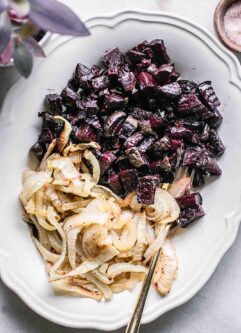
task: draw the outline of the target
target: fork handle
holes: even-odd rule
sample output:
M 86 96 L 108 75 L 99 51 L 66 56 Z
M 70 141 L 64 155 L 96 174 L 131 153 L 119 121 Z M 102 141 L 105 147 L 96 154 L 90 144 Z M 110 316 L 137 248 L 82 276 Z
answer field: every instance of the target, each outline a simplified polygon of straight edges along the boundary
M 136 333 L 139 331 L 140 323 L 145 305 L 148 293 L 155 269 L 160 252 L 160 249 L 156 254 L 151 261 L 148 272 L 145 279 L 141 290 L 135 307 L 133 313 L 126 330 L 125 333 Z

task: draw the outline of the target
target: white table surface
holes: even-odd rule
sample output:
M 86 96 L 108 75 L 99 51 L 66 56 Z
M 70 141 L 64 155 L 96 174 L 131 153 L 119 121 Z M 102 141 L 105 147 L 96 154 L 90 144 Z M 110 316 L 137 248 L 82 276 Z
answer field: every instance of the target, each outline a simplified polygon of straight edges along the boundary
M 187 303 L 175 309 L 164 315 L 150 324 L 141 326 L 140 333 L 211 333 L 215 332 L 220 333 L 241 333 L 241 253 L 240 249 L 241 237 L 240 232 L 235 243 L 222 260 L 214 274 L 202 290 Z M 214 33 L 213 24 L 213 14 L 215 7 L 218 2 L 217 0 L 63 0 L 78 12 L 83 19 L 93 15 L 102 13 L 106 14 L 120 9 L 134 7 L 140 9 L 169 11 L 186 17 L 202 25 Z M 94 330 L 81 330 L 65 328 L 54 324 L 42 318 L 33 312 L 12 292 L 0 282 L 0 333 L 84 333 L 94 333 Z M 8 88 L 16 78 L 16 73 L 12 71 L 0 69 L 0 105 Z M 112 333 L 120 333 L 124 330 L 121 329 Z

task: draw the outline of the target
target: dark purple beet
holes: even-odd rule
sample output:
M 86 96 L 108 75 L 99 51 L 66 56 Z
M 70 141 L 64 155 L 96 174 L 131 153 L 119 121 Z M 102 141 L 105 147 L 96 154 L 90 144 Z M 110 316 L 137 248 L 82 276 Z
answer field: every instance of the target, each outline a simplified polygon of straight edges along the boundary
M 170 147 L 171 145 L 170 149 L 172 150 L 176 150 L 182 146 L 183 145 L 183 141 L 179 139 L 170 139 Z
M 49 144 L 53 141 L 54 137 L 54 136 L 50 129 L 48 128 L 44 128 L 41 133 L 39 137 L 39 142 L 45 144 Z
M 146 72 L 141 72 L 137 77 L 137 82 L 140 89 L 141 90 L 146 91 L 144 90 L 148 90 L 156 86 L 156 82 L 155 80 L 151 74 Z
M 154 57 L 157 63 L 160 65 L 164 64 L 169 63 L 170 59 L 167 53 L 165 45 L 163 41 L 164 40 L 157 39 L 150 41 L 149 45 L 151 48 L 153 52 Z
M 119 156 L 115 162 L 115 164 L 120 171 L 123 170 L 128 170 L 133 168 L 133 167 L 130 163 L 128 157 L 126 155 L 123 155 Z
M 100 92 L 98 91 L 103 90 L 107 88 L 108 88 L 109 84 L 109 78 L 105 75 L 102 75 L 98 76 L 94 78 L 90 81 L 91 88 L 96 92 Z
M 116 159 L 116 155 L 113 152 L 109 151 L 105 151 L 101 156 L 99 159 L 99 161 L 102 175 L 107 169 L 109 169 L 112 164 Z
M 126 195 L 131 192 L 136 191 L 137 187 L 137 183 L 138 179 L 137 172 L 135 169 L 131 169 L 129 170 L 124 170 L 120 171 L 119 176 L 122 184 L 124 188 L 125 193 Z
M 137 175 L 147 183 L 154 184 L 154 177 L 163 182 L 172 182 L 177 168 L 181 165 L 187 166 L 190 172 L 195 171 L 193 185 L 200 185 L 204 182 L 204 178 L 209 175 L 220 175 L 221 171 L 214 157 L 223 153 L 225 148 L 216 131 L 222 120 L 222 116 L 217 109 L 220 103 L 209 80 L 200 84 L 187 80 L 178 80 L 179 74 L 171 63 L 162 40 L 158 39 L 149 42 L 144 41 L 124 54 L 117 48 L 107 51 L 103 57 L 102 69 L 95 65 L 89 68 L 81 64 L 77 65 L 74 74 L 61 94 L 50 94 L 46 96 L 45 111 L 39 114 L 43 119 L 42 131 L 37 144 L 32 147 L 32 151 L 40 159 L 53 139 L 58 138 L 63 128 L 63 122 L 54 121 L 53 115 L 59 114 L 71 123 L 73 129 L 70 138 L 74 143 L 96 141 L 100 144 L 101 149 L 95 152 L 97 158 L 100 162 L 102 171 L 101 183 L 112 188 L 118 195 L 123 195 L 122 183 L 125 189 L 125 195 L 137 188 Z M 133 186 L 132 175 L 135 179 Z M 121 175 L 115 173 L 122 171 Z
M 133 91 L 133 90 L 135 87 L 136 83 L 136 79 L 134 73 L 130 71 L 128 71 L 122 70 L 124 71 L 120 71 L 118 81 L 126 92 Z
M 97 75 L 96 71 L 91 71 L 93 70 L 89 68 L 80 63 L 78 64 L 77 64 L 73 78 L 74 86 L 74 90 L 76 90 L 77 86 L 79 87 L 88 89 L 89 87 L 89 81 L 96 75 Z
M 109 175 L 109 176 L 107 180 L 107 184 L 112 190 L 112 191 L 118 195 L 121 195 L 122 193 L 122 186 L 120 180 L 120 178 L 118 174 L 113 174 Z
M 41 161 L 46 151 L 46 149 L 45 144 L 43 144 L 39 142 L 35 143 L 30 149 L 30 152 L 33 153 L 38 160 Z
M 74 91 L 67 87 L 66 88 L 62 90 L 61 95 L 63 103 L 66 107 L 71 108 L 76 108 L 76 103 L 79 98 L 80 98 L 78 94 Z
M 47 94 L 45 98 L 45 104 L 47 108 L 47 109 L 50 113 L 54 115 L 57 114 L 62 113 L 62 99 L 60 95 L 56 94 Z
M 216 131 L 217 130 L 211 129 L 209 135 L 209 139 L 206 145 L 207 148 L 211 151 L 213 155 L 221 155 L 224 153 L 225 149 L 225 147 Z
M 195 168 L 196 167 L 202 170 L 203 171 L 207 172 L 211 175 L 221 175 L 222 172 L 216 161 L 211 153 L 204 148 L 196 147 L 191 147 L 186 150 L 183 161 L 183 165 L 186 166 L 191 166 Z
M 150 205 L 154 203 L 156 187 L 157 187 L 157 183 L 156 178 L 155 178 L 151 176 L 146 176 L 138 178 L 137 191 L 137 202 L 145 205 Z
M 157 86 L 156 88 L 156 92 L 159 93 L 160 93 L 164 96 L 170 98 L 176 98 L 180 96 L 182 92 L 180 86 L 178 82 L 174 82 L 161 86 Z
M 131 116 L 128 116 L 123 124 L 122 131 L 121 129 L 120 136 L 121 138 L 126 139 L 130 137 L 137 128 L 138 126 L 138 122 L 135 118 L 130 115 Z
M 187 95 L 182 95 L 178 102 L 178 111 L 182 113 L 190 113 L 198 111 L 204 109 L 204 105 L 202 103 L 194 93 L 191 93 Z
M 174 139 L 183 139 L 190 138 L 192 135 L 192 131 L 184 127 L 172 127 L 170 128 L 170 132 L 169 136 Z
M 102 145 L 101 143 L 102 151 L 112 150 L 113 151 L 119 152 L 120 148 L 121 148 L 121 144 L 120 139 L 119 137 L 111 137 L 113 138 L 109 138 L 109 139 L 104 141 Z
M 211 85 L 211 81 L 206 81 L 198 85 L 198 89 L 200 94 L 202 98 L 204 103 L 212 110 L 214 110 L 221 105 L 221 104 L 217 96 L 216 95 L 214 90 L 212 86 Z
M 183 94 L 187 94 L 194 93 L 197 91 L 197 83 L 193 82 L 194 81 L 184 80 L 178 80 L 178 82 L 181 88 Z
M 211 128 L 213 128 L 217 129 L 220 125 L 222 122 L 223 118 L 219 111 L 218 110 L 214 110 L 213 114 L 212 115 L 207 121 L 207 122 Z
M 195 207 L 191 207 L 183 210 L 181 210 L 180 215 L 177 221 L 178 226 L 182 227 L 183 228 L 198 218 L 199 218 L 205 215 L 205 213 L 202 207 L 203 206 L 197 205 Z
M 96 115 L 91 115 L 93 116 L 86 117 L 85 121 L 86 123 L 87 124 L 91 126 L 97 130 L 102 133 L 102 127 L 98 118 Z
M 124 144 L 124 149 L 129 149 L 129 148 L 137 146 L 140 141 L 141 143 L 141 141 L 143 138 L 144 137 L 142 133 L 138 132 L 136 133 L 135 133 L 126 140 Z
M 82 106 L 87 115 L 96 115 L 100 110 L 98 105 L 98 101 L 97 98 L 87 98 L 87 99 L 82 101 Z M 77 101 L 77 106 L 79 107 L 80 103 L 79 105 Z
M 95 141 L 97 140 L 97 136 L 94 131 L 90 126 L 86 125 L 83 125 L 78 128 L 76 128 L 75 133 L 75 138 L 77 141 L 78 142 L 88 142 Z
M 162 118 L 158 116 L 155 115 L 150 117 L 150 123 L 151 127 L 155 129 L 162 128 L 166 128 L 168 124 L 166 119 L 164 118 Z
M 115 94 L 111 94 L 109 95 L 105 95 L 104 100 L 104 108 L 108 110 L 115 110 L 124 108 L 128 103 L 128 97 L 124 97 L 120 95 Z
M 120 123 L 123 123 L 126 116 L 126 115 L 124 112 L 120 111 L 116 111 L 109 116 L 108 116 L 104 124 L 104 134 L 106 138 L 108 138 L 114 136 L 117 130 Z
M 103 63 L 108 67 L 124 66 L 125 62 L 125 60 L 124 55 L 120 52 L 119 48 L 115 48 L 106 51 L 102 58 Z
M 128 58 L 133 64 L 137 64 L 137 63 L 141 62 L 141 60 L 145 59 L 146 56 L 145 53 L 137 51 L 137 50 L 132 49 L 130 50 L 126 53 L 126 55 Z
M 201 134 L 200 138 L 202 142 L 207 142 L 209 138 L 210 132 L 210 128 L 208 124 L 206 124 Z
M 149 73 L 149 70 L 153 71 L 153 73 L 155 78 L 160 85 L 165 85 L 169 83 L 170 83 L 171 79 L 171 75 L 173 71 L 174 67 L 173 65 L 169 64 L 164 64 L 162 65 L 154 71 L 153 70 L 151 67 L 148 71 Z
M 138 150 L 142 153 L 143 153 L 147 152 L 150 147 L 152 146 L 155 141 L 155 138 L 153 136 L 149 136 L 149 137 L 144 138 L 140 144 L 138 146 Z
M 180 209 L 184 209 L 192 207 L 196 207 L 198 205 L 202 205 L 202 197 L 200 193 L 198 192 L 194 193 L 193 193 L 185 195 L 181 197 L 176 198 L 176 200 L 180 208 Z
M 137 72 L 148 71 L 148 69 L 151 64 L 151 59 L 143 59 L 141 62 L 136 65 L 136 70 Z

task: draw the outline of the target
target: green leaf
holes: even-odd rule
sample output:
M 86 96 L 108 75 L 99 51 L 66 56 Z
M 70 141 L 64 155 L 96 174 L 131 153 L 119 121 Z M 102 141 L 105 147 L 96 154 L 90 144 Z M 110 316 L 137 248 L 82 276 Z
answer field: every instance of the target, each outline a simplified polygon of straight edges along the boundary
M 13 57 L 15 64 L 16 67 L 19 72 L 23 77 L 28 78 L 31 73 L 33 66 L 33 58 L 31 52 L 27 49 L 25 45 L 18 41 L 16 41 L 14 47 L 14 52 Z

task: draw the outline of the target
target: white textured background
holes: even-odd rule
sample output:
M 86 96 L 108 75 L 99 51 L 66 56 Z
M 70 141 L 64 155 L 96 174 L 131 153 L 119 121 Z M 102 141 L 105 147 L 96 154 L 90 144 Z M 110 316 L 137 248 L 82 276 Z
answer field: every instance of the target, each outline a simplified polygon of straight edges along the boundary
M 220 333 L 241 333 L 241 252 L 240 247 L 241 239 L 241 235 L 239 234 L 234 245 L 225 256 L 219 265 L 215 273 L 206 285 L 193 299 L 184 305 L 167 313 L 152 323 L 141 327 L 140 332 L 145 333 L 211 333 L 215 332 Z M 83 19 L 96 14 L 106 14 L 124 8 L 134 8 L 150 10 L 158 10 L 169 11 L 183 16 L 193 21 L 202 25 L 214 33 L 213 24 L 213 15 L 217 0 L 64 0 L 63 2 L 74 8 Z M 40 317 L 25 306 L 23 302 L 9 290 L 0 282 L 0 333 L 92 333 L 97 332 L 92 330 L 81 330 L 64 328 L 51 323 Z M 13 70 L 0 69 L 0 105 L 8 88 L 17 77 Z M 112 333 L 120 333 L 125 331 L 121 329 Z

